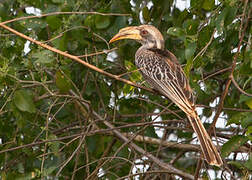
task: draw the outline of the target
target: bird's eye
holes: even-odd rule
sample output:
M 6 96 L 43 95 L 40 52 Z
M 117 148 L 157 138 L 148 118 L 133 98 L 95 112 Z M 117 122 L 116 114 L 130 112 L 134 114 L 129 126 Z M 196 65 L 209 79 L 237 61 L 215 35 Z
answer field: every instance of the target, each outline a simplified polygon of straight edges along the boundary
M 141 35 L 147 35 L 148 33 L 148 31 L 146 30 L 141 30 Z

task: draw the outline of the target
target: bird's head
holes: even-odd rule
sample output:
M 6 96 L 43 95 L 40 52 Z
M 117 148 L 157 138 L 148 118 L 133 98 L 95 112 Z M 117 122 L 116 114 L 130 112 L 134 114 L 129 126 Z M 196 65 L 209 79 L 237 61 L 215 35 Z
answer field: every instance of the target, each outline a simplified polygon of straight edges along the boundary
M 164 40 L 162 35 L 158 29 L 151 25 L 142 25 L 138 26 L 132 26 L 121 29 L 109 42 L 110 43 L 122 39 L 133 39 L 139 42 L 144 46 L 148 48 L 153 48 L 164 49 Z

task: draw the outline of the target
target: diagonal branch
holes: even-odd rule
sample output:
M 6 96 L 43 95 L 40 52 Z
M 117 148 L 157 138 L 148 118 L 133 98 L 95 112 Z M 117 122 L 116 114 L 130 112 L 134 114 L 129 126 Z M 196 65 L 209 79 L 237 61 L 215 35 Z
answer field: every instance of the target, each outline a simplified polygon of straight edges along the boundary
M 150 153 L 145 151 L 145 150 L 140 147 L 131 141 L 119 131 L 115 129 L 115 128 L 111 123 L 107 121 L 94 111 L 92 111 L 93 116 L 97 119 L 101 120 L 104 124 L 105 125 L 112 130 L 113 134 L 115 135 L 124 142 L 128 144 L 130 148 L 146 156 L 162 168 L 168 171 L 173 174 L 175 174 L 188 179 L 192 179 L 193 180 L 195 178 L 190 174 L 186 173 L 178 169 L 177 169 L 170 165 L 161 161 Z M 90 109 L 88 104 L 84 102 L 81 102 L 84 107 L 88 109 Z M 69 92 L 73 95 L 75 95 L 76 94 L 72 91 Z
M 143 89 L 150 92 L 154 92 L 152 89 L 139 85 L 131 81 L 121 78 L 118 76 L 107 72 L 95 66 L 88 63 L 89 62 L 84 61 L 76 56 L 75 56 L 59 50 L 41 42 L 33 39 L 11 28 L 5 25 L 4 26 L 5 22 L 1 23 L 0 22 L 0 27 L 1 27 L 21 37 L 38 45 L 44 48 L 54 52 L 61 55 L 69 58 L 91 69 L 98 72 L 111 78 L 122 82 L 127 84 L 138 88 Z
M 83 15 L 93 15 L 110 16 L 131 16 L 131 14 L 127 14 L 113 13 L 108 13 L 92 12 L 51 12 L 53 13 L 48 13 L 44 14 L 31 16 L 21 17 L 9 20 L 1 23 L 2 25 L 17 21 L 29 19 L 36 18 L 40 18 L 48 16 L 57 15 L 70 15 L 74 14 Z
M 235 69 L 238 56 L 239 55 L 242 44 L 244 37 L 246 29 L 247 28 L 250 16 L 250 14 L 252 10 L 250 8 L 248 15 L 248 19 L 244 26 L 243 28 L 243 26 L 246 14 L 246 10 L 248 2 L 248 0 L 245 0 L 244 3 L 245 4 L 244 7 L 242 18 L 240 26 L 239 34 L 240 39 L 238 44 L 237 51 L 234 57 L 231 67 L 231 72 L 229 78 L 226 83 L 225 88 L 221 96 L 217 111 L 216 112 L 215 116 L 210 128 L 209 129 L 209 133 L 210 135 L 213 131 L 217 121 L 222 111 L 224 103 L 225 98 L 228 93 L 229 88 L 231 84 L 233 75 Z
M 235 80 L 233 76 L 233 74 L 231 74 L 230 77 L 232 82 L 237 89 L 243 94 L 247 96 L 252 97 L 252 94 L 246 92 L 240 88 L 238 84 Z

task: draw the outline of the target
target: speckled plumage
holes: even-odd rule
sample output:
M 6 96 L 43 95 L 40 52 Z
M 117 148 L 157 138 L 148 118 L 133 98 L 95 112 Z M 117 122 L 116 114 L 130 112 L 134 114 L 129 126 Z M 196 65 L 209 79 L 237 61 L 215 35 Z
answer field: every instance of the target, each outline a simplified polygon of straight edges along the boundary
M 142 74 L 145 80 L 155 89 L 171 100 L 181 109 L 185 112 L 194 131 L 195 131 L 200 142 L 200 145 L 205 158 L 209 164 L 219 166 L 223 164 L 222 160 L 216 148 L 213 144 L 209 136 L 196 112 L 195 107 L 194 97 L 188 81 L 183 70 L 176 57 L 169 51 L 164 49 L 164 40 L 161 33 L 153 26 L 149 25 L 143 25 L 139 26 L 135 26 L 121 29 L 118 34 L 112 38 L 110 42 L 116 41 L 116 40 L 129 38 L 130 39 L 134 39 L 141 43 L 142 45 L 137 51 L 135 55 L 135 63 L 139 70 Z
M 135 63 L 145 78 L 148 83 L 158 90 L 164 95 L 170 99 L 177 104 L 188 104 L 188 108 L 194 107 L 194 97 L 188 81 L 184 73 L 175 56 L 172 59 L 172 53 L 166 50 L 161 50 L 165 52 L 161 53 L 160 54 L 160 50 L 153 48 L 144 48 L 146 47 L 138 49 L 136 53 L 135 58 Z

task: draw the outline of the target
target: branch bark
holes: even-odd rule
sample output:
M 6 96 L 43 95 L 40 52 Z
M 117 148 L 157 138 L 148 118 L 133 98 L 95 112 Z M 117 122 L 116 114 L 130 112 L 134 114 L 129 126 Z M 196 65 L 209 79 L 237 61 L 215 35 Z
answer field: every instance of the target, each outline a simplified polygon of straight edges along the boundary
M 168 164 L 161 161 L 150 153 L 146 151 L 131 141 L 119 131 L 115 129 L 115 128 L 111 123 L 107 121 L 94 111 L 92 111 L 92 115 L 97 119 L 101 120 L 108 128 L 110 128 L 114 135 L 115 135 L 125 143 L 127 143 L 131 149 L 132 149 L 138 152 L 147 157 L 157 164 L 159 166 L 164 169 L 173 174 L 175 174 L 188 179 L 194 179 L 194 176 L 192 175 L 175 168 L 172 166 Z M 89 106 L 89 104 L 84 103 L 86 102 L 81 102 L 81 103 L 85 108 L 90 109 Z M 75 95 L 76 94 L 72 91 L 69 92 L 73 95 Z
M 233 75 L 235 69 L 238 56 L 239 55 L 242 44 L 244 37 L 246 28 L 247 28 L 250 17 L 250 14 L 252 10 L 250 8 L 248 15 L 247 22 L 244 24 L 245 17 L 246 15 L 246 10 L 248 2 L 248 0 L 245 0 L 244 3 L 245 4 L 244 6 L 241 23 L 240 25 L 239 36 L 240 37 L 237 49 L 237 53 L 235 55 L 231 66 L 231 70 L 229 78 L 226 83 L 225 88 L 220 99 L 220 104 L 219 102 L 218 108 L 214 117 L 214 119 L 212 123 L 210 128 L 209 129 L 210 136 L 214 129 L 219 116 L 220 116 L 221 113 L 223 108 L 225 98 L 228 93 L 229 88 L 231 84 Z M 244 25 L 244 27 L 243 28 L 243 23 Z
M 127 84 L 138 88 L 143 89 L 150 92 L 155 93 L 152 89 L 139 85 L 131 81 L 121 78 L 118 76 L 107 72 L 99 68 L 84 61 L 76 56 L 75 56 L 59 50 L 41 42 L 33 39 L 11 28 L 5 25 L 5 22 L 1 22 L 3 23 L 0 23 L 0 27 L 1 27 L 21 37 L 38 45 L 44 48 L 54 52 L 61 55 L 69 58 L 91 69 L 109 77 L 110 78 L 120 81 Z

